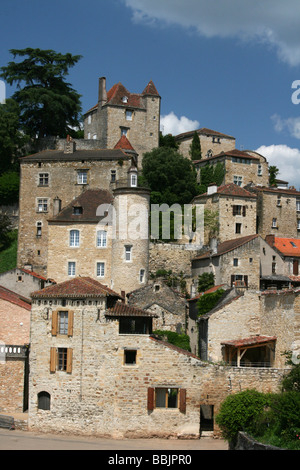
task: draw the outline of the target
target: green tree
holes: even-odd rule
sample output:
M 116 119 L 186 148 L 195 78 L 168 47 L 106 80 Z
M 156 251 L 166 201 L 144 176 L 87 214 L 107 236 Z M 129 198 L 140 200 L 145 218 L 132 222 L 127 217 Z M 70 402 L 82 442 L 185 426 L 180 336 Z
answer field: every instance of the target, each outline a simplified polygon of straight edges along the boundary
M 173 148 L 177 150 L 178 150 L 179 146 L 179 145 L 176 141 L 174 136 L 171 134 L 163 135 L 160 131 L 159 138 L 159 147 L 166 147 Z
M 205 314 L 212 310 L 219 301 L 223 295 L 225 291 L 224 289 L 220 289 L 215 292 L 202 295 L 197 302 L 198 312 L 200 316 Z
M 71 132 L 73 127 L 79 127 L 79 114 L 81 110 L 80 95 L 64 80 L 68 74 L 69 68 L 73 67 L 82 56 L 58 53 L 52 50 L 46 50 L 27 48 L 22 50 L 14 49 L 9 50 L 14 57 L 24 58 L 22 62 L 10 61 L 6 67 L 2 67 L 0 76 L 10 85 L 16 84 L 18 89 L 12 97 L 20 106 L 20 123 L 24 132 L 34 138 L 52 135 L 64 137 Z
M 19 172 L 15 171 L 10 171 L 3 173 L 0 177 L 0 204 L 7 205 L 18 202 L 19 194 L 19 187 L 20 179 Z
M 19 127 L 20 110 L 17 102 L 12 99 L 7 99 L 5 104 L 0 104 L 0 174 L 13 170 L 18 170 L 19 167 L 17 158 L 22 155 L 24 146 L 29 139 L 24 134 L 20 132 Z
M 10 234 L 12 230 L 12 228 L 10 220 L 8 216 L 4 215 L 0 215 L 0 250 L 1 250 L 5 249 L 8 245 L 10 240 Z
M 198 292 L 204 292 L 214 286 L 215 282 L 214 275 L 212 272 L 208 273 L 208 272 L 206 272 L 201 275 L 198 276 Z
M 208 163 L 203 167 L 200 170 L 200 181 L 201 183 L 199 188 L 199 192 L 202 193 L 206 192 L 207 190 L 208 185 L 214 183 L 218 186 L 220 186 L 223 182 L 225 174 L 225 165 L 220 162 L 219 162 L 215 165 L 211 165 Z
M 201 145 L 199 136 L 196 130 L 193 135 L 193 137 L 192 142 L 190 146 L 189 155 L 190 155 L 192 160 L 198 160 L 202 159 Z
M 151 203 L 158 204 L 166 204 L 170 206 L 174 204 L 189 204 L 197 192 L 196 172 L 190 160 L 184 157 L 173 148 L 167 147 L 160 147 L 144 154 L 143 161 L 143 166 L 142 173 L 143 179 L 151 190 Z
M 277 186 L 276 181 L 277 176 L 279 172 L 279 170 L 276 166 L 272 165 L 270 166 L 269 167 L 269 185 L 272 186 Z

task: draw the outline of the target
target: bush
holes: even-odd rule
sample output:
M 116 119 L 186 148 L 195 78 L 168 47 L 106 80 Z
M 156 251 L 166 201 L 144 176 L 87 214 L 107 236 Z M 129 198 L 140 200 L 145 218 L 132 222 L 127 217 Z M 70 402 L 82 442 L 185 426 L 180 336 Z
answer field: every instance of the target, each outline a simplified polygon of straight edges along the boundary
M 191 351 L 190 344 L 190 339 L 188 335 L 184 334 L 179 334 L 171 331 L 165 330 L 156 330 L 152 333 L 158 336 L 159 336 L 161 340 L 163 337 L 167 337 L 167 341 L 171 344 L 172 344 L 182 349 L 184 349 L 188 351 Z
M 197 302 L 198 312 L 199 315 L 203 315 L 209 312 L 219 301 L 223 295 L 225 291 L 224 289 L 220 289 L 215 292 L 202 295 Z
M 254 431 L 256 422 L 263 412 L 266 407 L 269 403 L 269 396 L 254 390 L 245 390 L 245 391 L 232 395 L 228 396 L 221 405 L 219 412 L 216 418 L 216 421 L 222 431 L 223 436 L 226 440 L 235 441 L 236 438 L 239 431 L 244 431 L 250 433 Z

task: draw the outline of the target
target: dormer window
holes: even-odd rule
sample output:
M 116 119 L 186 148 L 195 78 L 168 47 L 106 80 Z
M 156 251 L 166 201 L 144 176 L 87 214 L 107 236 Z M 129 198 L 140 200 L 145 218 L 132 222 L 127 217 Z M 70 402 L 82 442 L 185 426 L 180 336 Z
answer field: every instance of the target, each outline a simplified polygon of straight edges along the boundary
M 81 215 L 83 212 L 83 208 L 80 206 L 74 206 L 73 209 L 73 214 L 76 215 Z
M 127 96 L 123 96 L 122 98 L 122 102 L 125 103 L 129 102 L 128 101 L 128 97 Z

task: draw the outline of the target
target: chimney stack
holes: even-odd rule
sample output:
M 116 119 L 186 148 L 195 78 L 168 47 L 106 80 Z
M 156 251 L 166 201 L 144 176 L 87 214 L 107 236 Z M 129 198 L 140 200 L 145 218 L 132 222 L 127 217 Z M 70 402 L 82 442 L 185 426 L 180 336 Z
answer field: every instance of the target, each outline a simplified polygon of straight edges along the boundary
M 68 134 L 66 141 L 64 145 L 64 153 L 67 154 L 71 154 L 75 152 L 76 148 L 75 140 L 74 142 L 71 137 Z
M 54 197 L 53 204 L 53 216 L 59 215 L 58 214 L 61 210 L 61 201 L 57 196 L 55 199 Z
M 274 246 L 275 240 L 275 236 L 271 234 L 269 236 L 268 234 L 265 238 L 265 241 L 272 247 Z
M 207 192 L 208 195 L 215 194 L 217 192 L 218 186 L 217 187 L 216 183 L 212 183 L 208 185 Z
M 98 100 L 98 104 L 100 107 L 101 108 L 107 101 L 106 82 L 106 77 L 103 77 L 99 78 L 99 89 Z

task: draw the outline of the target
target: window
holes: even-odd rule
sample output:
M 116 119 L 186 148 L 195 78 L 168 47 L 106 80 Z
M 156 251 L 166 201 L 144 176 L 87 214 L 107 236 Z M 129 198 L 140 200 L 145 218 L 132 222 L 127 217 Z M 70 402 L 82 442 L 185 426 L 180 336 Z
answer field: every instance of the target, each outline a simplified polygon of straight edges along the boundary
M 103 262 L 97 262 L 97 277 L 104 277 L 105 275 L 105 263 Z
M 47 173 L 40 173 L 39 176 L 39 185 L 42 186 L 48 186 L 49 182 L 49 174 Z
M 235 284 L 236 286 L 247 287 L 248 287 L 248 275 L 231 275 L 231 287 Z
M 131 177 L 131 187 L 136 187 L 137 185 L 137 176 L 136 174 L 132 174 Z
M 126 120 L 131 121 L 132 121 L 133 113 L 132 111 L 128 110 L 126 110 Z
M 272 273 L 275 274 L 276 274 L 276 262 L 272 262 Z
M 107 232 L 103 230 L 99 230 L 98 232 L 97 230 L 97 247 L 104 248 L 107 246 Z
M 70 233 L 70 239 L 69 246 L 72 247 L 79 247 L 79 236 L 80 238 L 79 230 L 71 230 Z
M 178 406 L 178 388 L 156 388 L 155 391 L 155 406 L 158 408 L 177 408 Z
M 88 174 L 87 170 L 79 170 L 77 173 L 77 184 L 87 184 L 87 172 Z
M 50 350 L 50 371 L 51 373 L 55 373 L 57 371 L 63 371 L 69 373 L 73 372 L 72 371 L 72 362 L 73 350 L 70 348 L 58 348 L 52 347 Z
M 124 364 L 127 365 L 136 365 L 137 351 L 138 350 L 129 350 L 129 349 L 124 351 Z
M 88 124 L 91 124 L 92 118 L 91 120 L 91 115 L 88 115 Z
M 47 392 L 43 391 L 38 394 L 38 409 L 45 410 L 50 410 L 50 394 Z
M 76 263 L 74 262 L 68 262 L 68 275 L 71 276 L 75 276 L 76 270 Z
M 281 197 L 279 194 L 277 197 L 277 206 L 279 206 L 280 208 L 281 204 Z
M 125 247 L 125 261 L 130 262 L 132 257 L 132 246 L 128 246 L 130 245 L 126 246 Z
M 294 242 L 290 242 L 291 245 L 295 248 L 297 248 L 297 246 Z
M 241 234 L 241 228 L 242 224 L 240 223 L 236 223 L 235 226 L 235 233 L 237 234 Z
M 145 269 L 141 269 L 140 272 L 140 274 L 139 279 L 140 283 L 144 283 L 145 281 Z
M 128 97 L 127 96 L 123 96 L 122 98 L 122 102 L 125 103 L 129 102 L 128 101 Z
M 37 202 L 38 208 L 38 212 L 47 212 L 48 210 L 48 199 L 38 199 Z
M 128 132 L 128 128 L 122 127 L 121 128 L 121 137 L 123 136 L 127 137 Z
M 242 184 L 242 176 L 234 176 L 233 179 L 233 183 L 239 186 L 243 185 Z
M 257 174 L 258 176 L 262 176 L 262 165 L 260 164 L 258 164 L 258 169 Z
M 36 225 L 36 230 L 37 228 L 36 235 L 37 237 L 41 237 L 42 235 L 42 222 L 38 221 Z
M 73 209 L 73 215 L 81 215 L 83 212 L 83 208 L 80 206 L 74 206 Z
M 274 218 L 272 220 L 272 228 L 277 228 L 277 220 L 278 219 Z
M 233 266 L 238 266 L 238 258 L 234 258 L 233 261 Z
M 297 199 L 296 202 L 296 208 L 297 212 L 300 212 L 300 199 Z
M 58 315 L 58 333 L 61 335 L 67 335 L 68 333 L 68 311 L 60 311 Z
M 119 334 L 146 334 L 148 335 L 152 333 L 152 318 L 150 317 L 120 317 L 119 322 Z
M 297 230 L 300 230 L 300 219 L 297 219 Z
M 242 215 L 242 206 L 240 205 L 233 205 L 233 216 L 240 215 Z
M 111 182 L 115 182 L 116 180 L 116 170 L 111 170 Z

